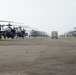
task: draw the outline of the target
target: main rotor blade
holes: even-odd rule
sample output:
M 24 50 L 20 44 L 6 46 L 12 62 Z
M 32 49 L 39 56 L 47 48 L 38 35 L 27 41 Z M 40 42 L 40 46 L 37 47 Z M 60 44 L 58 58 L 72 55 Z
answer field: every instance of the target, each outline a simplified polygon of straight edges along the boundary
M 21 24 L 25 24 L 23 23 L 16 22 L 10 21 L 0 20 L 0 22 L 5 22 L 14 23 Z
M 29 26 L 24 25 L 21 27 L 27 28 L 31 28 Z

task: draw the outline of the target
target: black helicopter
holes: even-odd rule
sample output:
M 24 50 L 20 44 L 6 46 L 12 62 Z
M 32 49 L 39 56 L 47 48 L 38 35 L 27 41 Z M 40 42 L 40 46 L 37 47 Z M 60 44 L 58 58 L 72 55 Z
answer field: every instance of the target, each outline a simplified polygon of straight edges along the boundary
M 23 24 L 21 23 L 14 22 L 12 21 L 8 21 L 0 20 L 0 22 L 8 22 L 10 23 L 7 25 L 0 25 L 0 31 L 0 36 L 3 36 L 5 38 L 3 39 L 10 38 L 14 39 L 14 38 L 16 35 L 16 28 L 14 27 L 13 28 L 10 26 L 14 26 L 10 24 L 11 23 Z M 2 29 L 3 29 L 4 26 L 6 26 L 8 27 L 4 30 L 1 30 Z
M 16 30 L 13 26 L 13 28 L 11 27 L 12 25 L 10 23 L 6 26 L 9 26 L 4 30 L 3 35 L 4 39 L 9 38 L 15 39 L 14 38 L 16 34 Z
M 2 39 L 2 36 L 4 32 L 2 29 L 3 27 L 3 25 L 0 25 L 0 39 Z
M 31 34 L 32 37 L 48 37 L 48 34 L 46 32 L 35 30 L 31 30 L 30 34 Z
M 16 27 L 16 33 L 17 39 L 19 37 L 20 39 L 20 37 L 24 38 L 26 35 L 26 31 L 23 27 L 19 26 L 20 27 Z

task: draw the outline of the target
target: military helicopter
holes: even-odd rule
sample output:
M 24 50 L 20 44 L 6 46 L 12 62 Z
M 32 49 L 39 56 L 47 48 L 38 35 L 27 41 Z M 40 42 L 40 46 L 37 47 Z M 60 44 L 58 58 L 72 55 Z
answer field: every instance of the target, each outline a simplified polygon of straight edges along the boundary
M 16 29 L 13 27 L 14 28 L 10 27 L 13 26 L 9 23 L 10 24 L 6 25 L 7 27 L 4 31 L 3 36 L 5 40 L 7 36 L 7 38 L 10 38 L 14 39 L 16 33 Z
M 0 22 L 4 23 L 2 22 L 8 22 L 10 23 L 7 25 L 0 25 L 0 36 L 2 36 L 3 34 L 4 39 L 9 38 L 15 39 L 14 38 L 16 35 L 16 28 L 14 27 L 13 28 L 10 26 L 14 26 L 10 24 L 11 23 L 24 24 L 22 23 L 15 22 L 11 21 L 7 21 L 1 20 L 0 21 Z M 4 30 L 1 30 L 4 26 L 8 27 Z
M 2 39 L 2 34 L 3 36 L 4 31 L 2 31 L 3 25 L 0 25 L 0 39 Z
M 25 38 L 23 37 L 29 36 L 30 38 L 30 32 L 27 32 L 29 28 L 30 29 L 35 29 L 28 26 L 23 26 L 25 25 L 17 27 L 16 28 L 16 35 L 18 39 L 18 37 L 21 38 L 19 37 Z
M 25 34 L 26 31 L 27 30 L 20 26 L 18 27 L 16 27 L 16 33 L 17 39 L 19 37 L 20 39 L 20 37 L 24 38 L 26 33 Z
M 31 30 L 30 34 L 31 34 L 32 37 L 48 37 L 48 34 L 46 32 L 35 30 Z

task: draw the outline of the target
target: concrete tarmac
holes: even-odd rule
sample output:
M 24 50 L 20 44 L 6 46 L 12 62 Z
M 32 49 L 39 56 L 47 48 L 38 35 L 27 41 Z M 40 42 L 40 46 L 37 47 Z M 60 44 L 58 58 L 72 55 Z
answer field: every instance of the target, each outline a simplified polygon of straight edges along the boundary
M 40 37 L 39 39 L 39 37 L 35 38 L 32 37 L 28 38 L 23 38 L 25 39 L 20 38 L 16 39 L 18 38 L 12 39 L 4 39 L 0 40 L 0 75 L 76 75 L 76 39 L 75 37 L 63 38 L 55 39 L 51 39 L 51 37 L 47 38 L 48 37 L 44 38 Z

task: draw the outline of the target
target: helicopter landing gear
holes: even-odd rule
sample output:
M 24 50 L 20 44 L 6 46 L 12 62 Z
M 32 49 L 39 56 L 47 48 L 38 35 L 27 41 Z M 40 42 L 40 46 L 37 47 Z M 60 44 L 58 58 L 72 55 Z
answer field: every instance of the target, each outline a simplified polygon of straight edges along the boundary
M 2 35 L 0 33 L 0 39 L 2 39 Z

